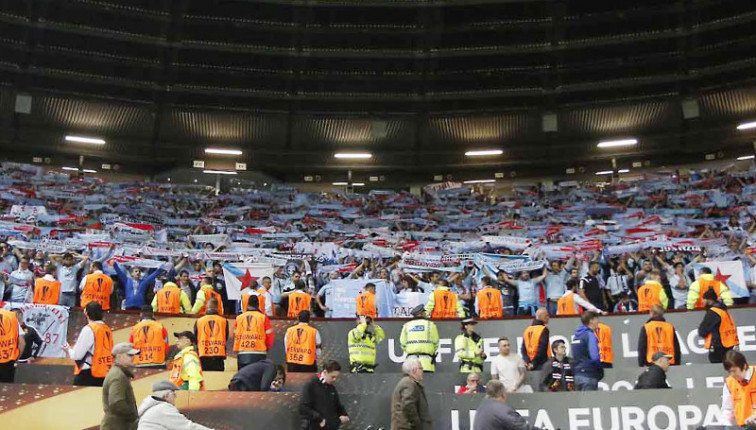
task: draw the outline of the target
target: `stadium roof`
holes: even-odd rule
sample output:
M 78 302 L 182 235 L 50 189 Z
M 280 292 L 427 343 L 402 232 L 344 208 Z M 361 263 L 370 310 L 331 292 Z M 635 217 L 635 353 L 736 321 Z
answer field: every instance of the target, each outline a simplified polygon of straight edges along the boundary
M 708 152 L 722 159 L 753 151 L 754 133 L 734 130 L 740 121 L 756 120 L 756 11 L 745 1 L 494 1 L 330 0 L 307 1 L 33 0 L 3 3 L 0 12 L 0 143 L 7 158 L 30 161 L 31 156 L 50 157 L 54 165 L 82 155 L 121 165 L 125 171 L 153 173 L 176 167 L 190 167 L 209 146 L 241 149 L 248 169 L 260 170 L 290 181 L 301 181 L 304 175 L 343 175 L 344 170 L 430 181 L 434 175 L 474 171 L 484 176 L 564 173 L 567 167 L 591 169 L 610 167 L 611 157 L 621 166 L 647 161 L 652 165 L 702 161 Z M 636 137 L 637 146 L 607 150 L 596 148 L 598 141 Z M 95 147 L 64 142 L 69 133 L 102 138 L 107 144 Z M 334 152 L 371 152 L 373 158 L 355 161 L 334 159 Z M 31 113 L 16 113 L 18 94 L 32 95 Z M 478 149 L 502 149 L 501 156 L 470 158 L 463 153 Z

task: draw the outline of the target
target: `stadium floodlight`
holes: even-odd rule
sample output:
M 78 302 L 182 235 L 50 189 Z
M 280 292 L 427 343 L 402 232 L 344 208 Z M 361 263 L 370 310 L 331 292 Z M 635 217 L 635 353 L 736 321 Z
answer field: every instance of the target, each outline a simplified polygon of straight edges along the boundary
M 599 171 L 594 174 L 598 175 L 609 175 L 613 174 L 613 171 L 611 170 L 607 170 L 609 171 Z
M 364 186 L 365 184 L 360 182 L 356 182 L 351 185 L 353 186 Z
M 243 152 L 241 150 L 229 149 L 210 148 L 206 148 L 204 152 L 208 154 L 229 155 L 242 155 Z
M 756 121 L 752 121 L 754 122 L 749 122 L 740 124 L 737 126 L 737 130 L 744 130 L 756 128 Z
M 75 167 L 64 166 L 60 168 L 63 170 L 70 171 L 78 171 L 79 169 Z
M 332 185 L 335 186 L 346 186 L 349 184 L 346 182 L 333 182 Z
M 82 172 L 87 173 L 97 173 L 97 171 L 96 170 L 88 169 L 83 169 Z
M 628 169 L 621 169 L 616 172 L 618 173 L 628 173 L 631 171 Z
M 497 181 L 494 179 L 480 179 L 478 180 L 472 180 L 464 181 L 464 184 L 477 184 L 490 183 L 494 183 Z
M 482 156 L 486 156 L 501 155 L 503 154 L 503 150 L 499 150 L 493 149 L 491 150 L 474 150 L 465 152 L 465 155 L 469 157 Z
M 65 136 L 65 140 L 70 142 L 85 143 L 92 144 L 103 145 L 107 142 L 104 140 L 99 138 L 95 138 L 79 136 L 68 135 Z
M 372 153 L 336 153 L 335 152 L 334 157 L 338 159 L 368 159 L 372 157 Z
M 237 172 L 235 171 L 212 170 L 211 170 L 203 170 L 203 173 L 208 174 L 214 174 L 233 175 L 237 175 Z
M 747 160 L 754 159 L 756 156 L 754 155 L 748 155 L 744 156 L 742 156 L 737 158 L 737 160 L 743 161 L 741 160 Z
M 632 146 L 638 143 L 638 139 L 620 139 L 622 140 L 606 141 L 598 142 L 597 147 L 600 148 L 608 148 L 628 146 Z

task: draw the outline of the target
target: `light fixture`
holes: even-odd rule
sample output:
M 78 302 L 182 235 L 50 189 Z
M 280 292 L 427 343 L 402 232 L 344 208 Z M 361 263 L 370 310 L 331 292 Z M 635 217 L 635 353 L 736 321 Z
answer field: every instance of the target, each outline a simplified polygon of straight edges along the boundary
M 64 167 L 61 167 L 62 170 L 71 171 L 78 171 L 79 169 L 75 167 L 62 166 Z
M 613 171 L 609 170 L 607 171 L 599 171 L 594 174 L 598 175 L 609 175 L 613 174 Z
M 203 173 L 208 174 L 216 174 L 233 175 L 237 175 L 237 172 L 233 171 L 212 170 L 211 170 L 203 170 Z
M 472 180 L 464 181 L 464 184 L 474 184 L 489 183 L 493 183 L 497 181 L 494 179 L 480 179 L 478 180 Z
M 338 159 L 368 159 L 372 157 L 372 153 L 336 153 L 335 152 L 334 157 Z
M 227 149 L 209 148 L 205 148 L 205 153 L 209 154 L 230 155 L 242 155 L 242 150 Z
M 739 124 L 737 127 L 738 130 L 744 130 L 756 128 L 756 121 L 752 122 L 750 122 Z
M 598 143 L 597 147 L 602 148 L 608 148 L 617 147 L 637 145 L 638 141 L 637 139 L 620 139 L 622 140 L 607 141 L 603 141 Z
M 82 172 L 87 173 L 97 173 L 97 171 L 96 170 L 88 169 L 83 169 Z
M 354 182 L 356 183 L 352 183 L 352 186 L 363 186 L 366 184 L 359 182 Z
M 479 156 L 484 156 L 501 155 L 503 154 L 503 150 L 472 150 L 474 151 L 469 151 L 465 152 L 465 155 L 470 157 Z
M 628 169 L 621 169 L 616 172 L 618 173 L 628 173 L 631 171 Z
M 103 145 L 107 142 L 105 140 L 98 138 L 94 138 L 78 136 L 68 135 L 64 137 L 66 141 L 73 142 L 93 144 Z
M 335 186 L 346 186 L 349 184 L 346 182 L 333 182 L 332 185 Z
M 742 156 L 737 158 L 737 160 L 743 161 L 741 160 L 747 160 L 754 159 L 756 156 L 754 155 L 749 155 L 745 156 Z

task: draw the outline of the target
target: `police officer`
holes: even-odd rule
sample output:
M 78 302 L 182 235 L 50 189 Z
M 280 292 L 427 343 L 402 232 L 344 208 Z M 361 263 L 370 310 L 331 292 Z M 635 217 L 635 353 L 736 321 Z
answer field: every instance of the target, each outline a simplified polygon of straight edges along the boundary
M 739 339 L 737 333 L 737 328 L 732 317 L 729 313 L 726 306 L 718 299 L 716 292 L 709 288 L 703 295 L 706 311 L 705 316 L 698 329 L 699 336 L 705 339 L 705 346 L 709 351 L 709 361 L 712 363 L 721 363 L 727 351 L 728 351 L 739 345 Z
M 376 345 L 385 339 L 385 334 L 382 328 L 376 324 L 370 316 L 358 315 L 357 326 L 348 332 L 348 347 L 351 370 L 352 373 L 374 373 L 376 366 Z
M 461 322 L 462 333 L 455 338 L 454 346 L 456 355 L 460 361 L 459 368 L 461 373 L 483 373 L 483 363 L 487 357 L 483 348 L 483 338 L 473 330 L 478 322 L 472 318 L 468 318 Z
M 404 324 L 400 337 L 400 343 L 404 352 L 408 357 L 415 356 L 420 360 L 424 372 L 435 372 L 435 362 L 439 341 L 438 331 L 436 326 L 433 322 L 426 319 L 426 313 L 423 305 L 418 305 L 410 311 L 414 319 Z

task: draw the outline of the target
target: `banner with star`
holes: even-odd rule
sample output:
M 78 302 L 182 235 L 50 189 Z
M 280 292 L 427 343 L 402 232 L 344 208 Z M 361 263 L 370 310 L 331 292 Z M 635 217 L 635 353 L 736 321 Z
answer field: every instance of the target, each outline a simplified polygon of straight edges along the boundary
M 726 284 L 731 291 L 733 298 L 749 297 L 749 292 L 746 284 L 743 264 L 739 261 L 712 261 L 693 265 L 696 277 L 698 278 L 701 267 L 707 267 L 711 269 L 715 279 Z
M 267 263 L 253 263 L 238 262 L 234 263 L 223 263 L 224 278 L 229 300 L 240 300 L 241 296 L 241 291 L 246 288 L 254 281 L 260 283 L 262 278 L 266 276 L 272 277 L 275 270 L 274 265 Z

